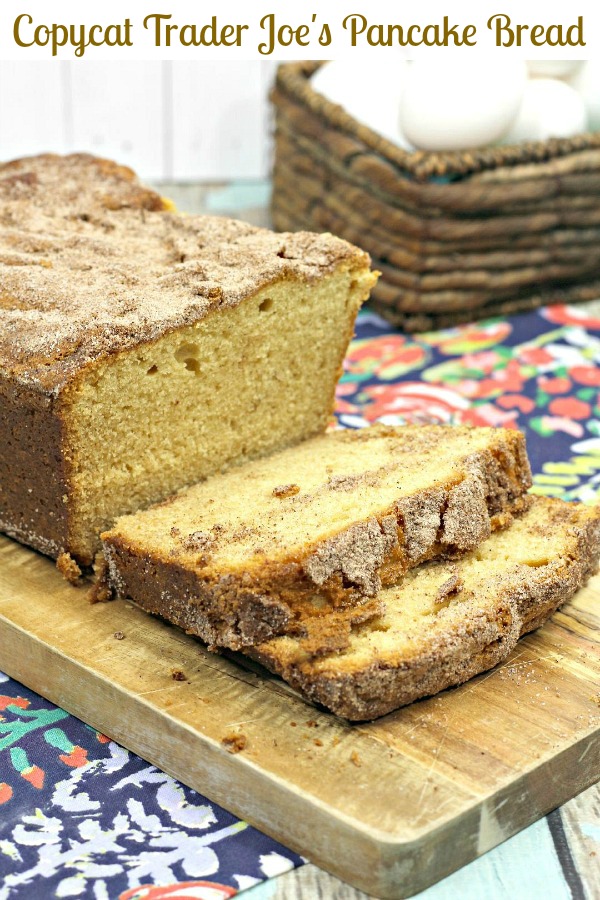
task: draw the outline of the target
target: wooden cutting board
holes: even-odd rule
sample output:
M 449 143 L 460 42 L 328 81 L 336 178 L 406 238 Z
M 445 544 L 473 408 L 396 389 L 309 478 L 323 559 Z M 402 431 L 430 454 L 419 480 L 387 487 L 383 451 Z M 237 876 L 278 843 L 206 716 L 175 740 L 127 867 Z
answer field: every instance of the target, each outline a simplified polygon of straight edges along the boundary
M 200 642 L 125 602 L 89 605 L 86 589 L 68 586 L 48 560 L 0 536 L 0 669 L 344 880 L 378 897 L 404 899 L 479 856 L 594 782 L 600 776 L 600 580 L 598 576 L 542 629 L 523 640 L 505 664 L 462 686 L 368 724 L 352 726 L 308 704 L 275 677 L 250 664 L 208 653 Z M 224 738 L 244 748 L 235 754 L 227 751 Z M 185 680 L 175 680 L 172 672 L 183 672 Z

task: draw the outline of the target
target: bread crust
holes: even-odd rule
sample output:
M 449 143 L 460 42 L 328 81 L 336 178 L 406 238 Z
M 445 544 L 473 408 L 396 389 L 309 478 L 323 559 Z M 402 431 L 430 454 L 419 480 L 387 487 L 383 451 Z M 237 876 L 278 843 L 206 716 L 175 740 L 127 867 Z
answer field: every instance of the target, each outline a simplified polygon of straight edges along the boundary
M 131 598 L 149 612 L 158 614 L 207 642 L 211 647 L 244 648 L 281 633 L 306 632 L 316 650 L 331 649 L 332 631 L 322 614 L 333 609 L 337 612 L 336 646 L 341 649 L 356 619 L 377 615 L 379 607 L 372 601 L 383 584 L 394 583 L 408 570 L 426 559 L 463 552 L 477 546 L 496 528 L 506 526 L 528 501 L 524 495 L 532 480 L 522 433 L 498 429 L 489 448 L 463 457 L 461 470 L 453 480 L 399 500 L 376 517 L 362 519 L 324 540 L 306 543 L 300 552 L 277 559 L 271 559 L 240 572 L 226 572 L 182 564 L 167 553 L 154 552 L 127 537 L 126 528 L 117 527 L 101 536 L 110 571 L 110 583 L 118 596 Z M 395 429 L 378 426 L 361 431 L 344 433 L 344 440 L 368 440 L 371 434 L 410 434 L 417 426 Z M 429 430 L 443 433 L 443 426 L 431 426 Z M 362 616 L 355 607 L 365 604 Z M 323 601 L 315 606 L 315 595 Z
M 131 169 L 83 153 L 61 157 L 48 154 L 0 164 L 0 200 L 7 224 L 0 228 L 0 368 L 11 379 L 55 396 L 99 361 L 199 321 L 217 309 L 236 306 L 262 288 L 281 281 L 315 283 L 340 267 L 363 272 L 371 267 L 368 253 L 332 235 L 301 232 L 280 234 L 239 221 L 216 216 L 198 216 L 174 214 L 159 195 L 140 184 Z
M 317 671 L 310 659 L 301 661 L 272 645 L 266 644 L 244 652 L 287 681 L 307 698 L 352 721 L 375 719 L 416 700 L 460 684 L 506 659 L 521 636 L 541 625 L 584 584 L 597 569 L 600 552 L 600 506 L 592 508 L 539 498 L 535 502 L 546 504 L 549 512 L 548 527 L 565 528 L 564 555 L 538 568 L 515 572 L 494 584 L 495 602 L 482 604 L 463 618 L 455 618 L 447 632 L 433 636 L 424 634 L 421 649 L 409 658 L 398 657 L 394 662 L 377 660 L 354 671 L 335 670 L 335 660 L 329 671 Z
M 68 507 L 65 498 L 69 490 L 68 459 L 63 450 L 64 429 L 60 402 L 41 396 L 37 391 L 0 376 L 0 530 L 50 556 L 55 557 L 70 549 Z

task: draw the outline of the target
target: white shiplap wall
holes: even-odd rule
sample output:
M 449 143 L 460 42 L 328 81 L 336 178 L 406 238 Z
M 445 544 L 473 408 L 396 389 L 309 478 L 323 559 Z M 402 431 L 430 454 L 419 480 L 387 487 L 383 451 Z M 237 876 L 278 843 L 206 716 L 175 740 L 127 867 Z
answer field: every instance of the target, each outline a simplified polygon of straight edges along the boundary
M 83 150 L 114 158 L 130 165 L 144 178 L 166 180 L 215 180 L 233 178 L 261 178 L 267 174 L 270 154 L 268 93 L 277 63 L 254 61 L 92 62 L 20 62 L 0 61 L 0 160 L 46 151 L 61 152 Z

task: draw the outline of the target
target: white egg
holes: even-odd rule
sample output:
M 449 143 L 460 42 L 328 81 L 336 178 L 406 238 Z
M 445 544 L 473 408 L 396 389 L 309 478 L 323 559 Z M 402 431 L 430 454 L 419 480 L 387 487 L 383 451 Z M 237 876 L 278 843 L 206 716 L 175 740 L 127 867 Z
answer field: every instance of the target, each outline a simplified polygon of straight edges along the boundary
M 419 149 L 435 151 L 458 150 L 483 146 L 498 141 L 510 126 L 519 109 L 526 81 L 526 66 L 522 60 L 494 58 L 489 60 L 451 60 L 440 62 L 433 59 L 416 60 L 409 65 L 403 94 L 400 120 L 402 133 Z
M 588 128 L 593 131 L 600 130 L 600 57 L 595 59 L 586 61 L 584 65 L 578 70 L 570 82 L 573 88 L 575 88 L 583 100 L 586 108 L 588 120 Z
M 530 77 L 542 77 L 562 79 L 568 79 L 572 77 L 582 65 L 582 60 L 530 60 L 526 62 Z
M 405 149 L 413 149 L 399 129 L 398 123 L 401 98 L 408 64 L 404 59 L 371 61 L 368 66 L 357 65 L 356 61 L 331 61 L 321 66 L 311 78 L 311 86 L 316 91 L 342 107 L 355 119 Z
M 539 79 L 528 80 L 519 112 L 502 143 L 511 144 L 526 140 L 535 141 L 545 140 L 551 137 L 568 137 L 587 130 L 587 117 L 583 100 L 574 88 L 563 82 L 553 79 Z

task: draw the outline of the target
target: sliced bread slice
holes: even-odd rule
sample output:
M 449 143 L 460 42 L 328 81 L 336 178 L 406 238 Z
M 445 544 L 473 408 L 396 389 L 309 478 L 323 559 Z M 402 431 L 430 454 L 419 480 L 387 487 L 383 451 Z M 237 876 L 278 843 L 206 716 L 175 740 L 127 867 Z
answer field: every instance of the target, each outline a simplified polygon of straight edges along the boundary
M 386 611 L 378 618 L 353 627 L 344 650 L 317 656 L 308 639 L 283 636 L 264 643 L 249 654 L 312 700 L 353 721 L 376 718 L 417 699 L 461 683 L 505 660 L 521 635 L 538 627 L 585 582 L 597 567 L 600 550 L 600 508 L 535 497 L 529 509 L 506 530 L 491 535 L 480 547 L 457 560 L 428 562 L 409 572 L 400 585 L 383 590 L 380 596 Z
M 210 645 L 237 649 L 292 630 L 305 618 L 323 619 L 323 612 L 364 605 L 338 617 L 335 634 L 322 632 L 321 650 L 359 618 L 365 619 L 379 612 L 378 590 L 425 559 L 474 548 L 495 528 L 505 524 L 531 482 L 523 434 L 503 429 L 435 426 L 373 427 L 357 431 L 333 432 L 202 482 L 151 509 L 119 519 L 113 529 L 102 536 L 112 589 L 204 639 Z

